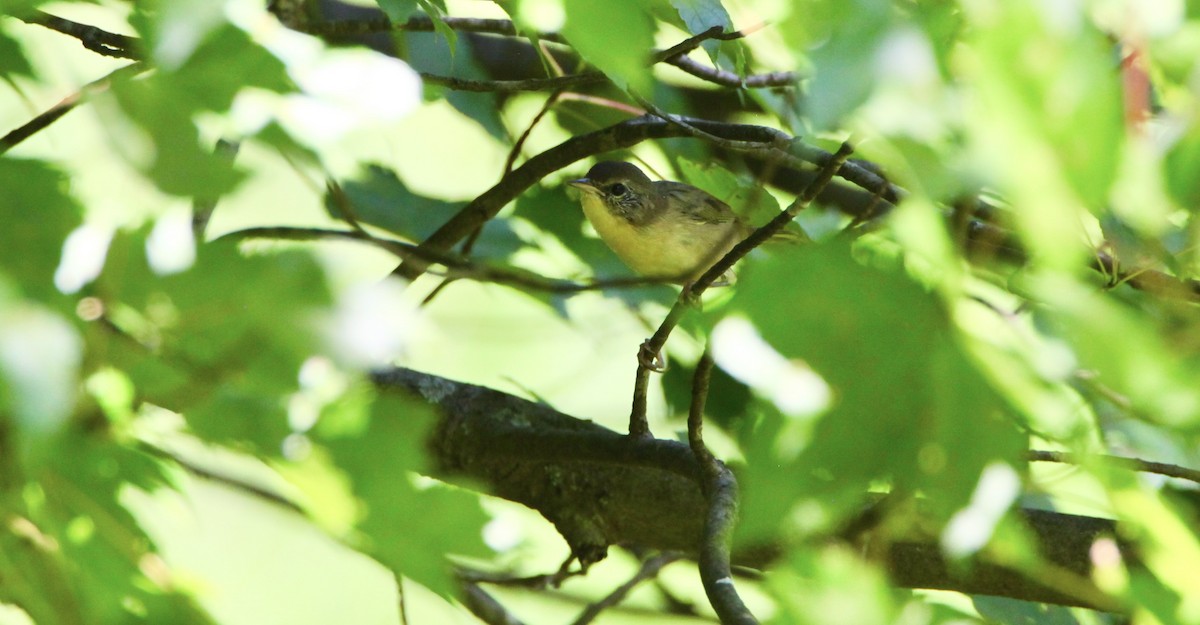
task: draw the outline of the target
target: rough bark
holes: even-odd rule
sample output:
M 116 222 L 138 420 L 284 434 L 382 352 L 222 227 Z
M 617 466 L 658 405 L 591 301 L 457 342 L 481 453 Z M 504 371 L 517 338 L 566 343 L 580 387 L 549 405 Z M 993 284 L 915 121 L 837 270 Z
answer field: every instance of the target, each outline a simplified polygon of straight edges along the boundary
M 492 494 L 535 508 L 553 523 L 582 562 L 591 563 L 603 558 L 610 544 L 696 553 L 702 536 L 706 505 L 700 489 L 700 469 L 686 444 L 677 441 L 629 438 L 588 421 L 573 418 L 549 407 L 494 390 L 402 368 L 377 373 L 375 382 L 383 388 L 404 389 L 435 405 L 442 416 L 428 444 L 441 477 L 484 484 Z M 892 544 L 877 556 L 884 561 L 896 586 L 941 589 L 1111 610 L 1118 607 L 1090 583 L 1090 550 L 1097 537 L 1117 535 L 1112 520 L 1025 509 L 1023 517 L 1041 548 L 1047 574 L 1029 575 L 981 560 L 953 567 L 944 558 L 935 537 L 911 539 Z M 765 546 L 733 556 L 742 564 L 764 567 L 779 549 Z M 1137 561 L 1133 554 L 1125 553 L 1127 563 Z

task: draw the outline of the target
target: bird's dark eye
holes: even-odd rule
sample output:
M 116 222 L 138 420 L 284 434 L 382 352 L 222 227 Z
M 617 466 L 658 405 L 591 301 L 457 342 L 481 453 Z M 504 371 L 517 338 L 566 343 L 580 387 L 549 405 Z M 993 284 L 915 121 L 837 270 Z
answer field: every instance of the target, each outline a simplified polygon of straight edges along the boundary
M 609 191 L 612 195 L 617 196 L 622 196 L 626 194 L 628 190 L 624 184 L 620 183 L 615 183 L 609 187 Z

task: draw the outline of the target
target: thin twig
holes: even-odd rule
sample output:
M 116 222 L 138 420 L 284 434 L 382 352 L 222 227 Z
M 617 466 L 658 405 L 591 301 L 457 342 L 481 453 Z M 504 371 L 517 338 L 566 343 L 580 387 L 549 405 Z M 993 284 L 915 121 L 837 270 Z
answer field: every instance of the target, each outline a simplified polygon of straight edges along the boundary
M 105 56 L 136 60 L 141 57 L 137 50 L 140 43 L 138 38 L 112 33 L 94 26 L 79 23 L 37 10 L 29 17 L 21 17 L 23 21 L 45 27 L 78 39 L 84 47 Z
M 333 177 L 326 177 L 326 193 L 330 200 L 331 206 L 338 216 L 350 226 L 352 230 L 360 234 L 366 239 L 374 239 L 375 237 L 365 230 L 358 219 L 352 203 L 339 183 Z
M 5 153 L 29 137 L 46 128 L 72 110 L 88 98 L 107 89 L 113 80 L 144 71 L 149 68 L 140 62 L 136 62 L 117 69 L 102 77 L 85 85 L 82 89 L 68 96 L 52 107 L 35 117 L 25 124 L 11 131 L 0 139 L 0 155 Z
M 547 97 L 539 111 L 534 117 L 514 143 L 506 159 L 503 176 L 510 174 L 520 154 L 525 143 L 535 127 L 551 109 L 564 90 L 557 90 Z M 483 227 L 479 226 L 469 235 L 462 246 L 460 253 L 465 257 L 469 256 L 476 242 L 482 234 Z M 421 302 L 422 307 L 429 305 L 441 292 L 453 282 L 454 278 L 447 278 L 437 285 Z M 553 69 L 561 74 L 561 69 L 556 64 Z M 546 56 L 553 63 L 553 58 L 546 54 Z
M 422 72 L 418 75 L 426 82 L 440 85 L 449 89 L 460 91 L 506 93 L 532 91 L 552 91 L 578 87 L 603 82 L 609 79 L 602 73 L 595 70 L 578 74 L 546 78 L 532 78 L 520 80 L 476 80 L 445 76 Z
M 394 23 L 384 16 L 375 18 L 356 20 L 340 20 L 305 24 L 299 27 L 301 31 L 312 35 L 332 37 L 346 37 L 394 31 L 430 32 L 436 30 L 432 18 L 425 16 L 414 16 L 402 23 Z M 440 21 L 452 30 L 463 32 L 485 33 L 509 36 L 521 36 L 516 27 L 510 20 L 454 17 L 442 17 Z M 563 41 L 559 34 L 546 32 L 534 34 L 537 39 L 559 43 Z
M 1095 456 L 1103 462 L 1121 468 L 1135 471 L 1155 474 L 1200 483 L 1200 471 L 1177 465 L 1144 460 L 1136 458 L 1102 454 Z M 1069 452 L 1031 450 L 1026 454 L 1029 462 L 1052 462 L 1079 465 L 1080 461 L 1079 457 Z
M 352 240 L 374 245 L 392 253 L 405 261 L 422 265 L 422 271 L 441 276 L 484 282 L 548 293 L 573 293 L 596 290 L 627 288 L 657 287 L 667 283 L 662 280 L 640 277 L 620 278 L 582 282 L 549 278 L 521 269 L 480 264 L 458 255 L 422 249 L 418 246 L 400 241 L 378 237 L 360 231 L 294 227 L 255 227 L 224 234 L 216 240 L 229 238 L 241 240 L 258 239 L 307 241 L 334 240 Z M 443 271 L 430 270 L 433 265 L 445 266 Z
M 193 200 L 192 223 L 193 238 L 198 242 L 204 241 L 206 229 L 219 198 L 215 197 L 198 197 Z M 219 139 L 214 149 L 214 154 L 231 162 L 235 159 L 240 148 L 240 142 L 223 139 Z
M 683 554 L 673 553 L 663 553 L 650 558 L 644 561 L 636 574 L 599 601 L 589 604 L 571 625 L 587 625 L 592 622 L 606 609 L 619 605 L 636 586 L 645 581 L 656 577 L 660 570 L 667 565 L 680 559 Z
M 493 597 L 475 583 L 464 583 L 462 586 L 464 606 L 475 616 L 488 625 L 525 625 L 518 619 Z
M 720 86 L 743 89 L 748 88 L 785 87 L 793 86 L 799 82 L 801 76 L 795 72 L 783 71 L 748 75 L 743 77 L 728 71 L 707 66 L 686 55 L 673 58 L 662 61 L 676 67 L 693 76 Z
M 564 91 L 558 90 L 550 94 L 546 99 L 540 109 L 515 142 L 506 159 L 504 170 L 504 175 L 511 173 L 517 159 L 520 155 L 524 146 L 536 125 L 547 115 L 561 96 Z
M 709 451 L 703 440 L 703 415 L 709 388 L 710 378 L 714 363 L 707 344 L 693 375 L 691 400 L 688 419 L 688 433 L 689 445 L 704 476 L 703 489 L 708 505 L 702 540 L 699 550 L 699 570 L 702 583 L 711 604 L 724 625 L 757 625 L 758 621 L 744 604 L 736 590 L 732 576 L 730 555 L 733 531 L 737 519 L 738 499 L 737 482 L 731 471 Z

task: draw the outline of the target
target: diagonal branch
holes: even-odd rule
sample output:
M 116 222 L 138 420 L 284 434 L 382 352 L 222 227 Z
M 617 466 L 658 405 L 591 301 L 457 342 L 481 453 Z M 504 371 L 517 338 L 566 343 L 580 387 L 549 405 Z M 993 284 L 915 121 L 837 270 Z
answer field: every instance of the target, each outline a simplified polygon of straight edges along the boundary
M 117 69 L 103 77 L 87 84 L 77 92 L 70 95 L 21 126 L 0 137 L 0 155 L 4 154 L 23 141 L 49 126 L 72 110 L 91 96 L 106 90 L 113 80 L 140 73 L 148 69 L 143 63 L 136 62 Z
M 690 136 L 690 132 L 678 124 L 647 116 L 621 122 L 593 132 L 577 136 L 532 157 L 468 204 L 423 242 L 421 249 L 444 251 L 493 217 L 511 201 L 543 178 L 582 159 L 598 154 L 631 147 L 645 140 Z M 779 154 L 773 147 L 783 142 L 789 145 L 787 155 L 822 168 L 835 157 L 824 150 L 803 144 L 784 132 L 763 126 L 687 119 L 690 126 L 724 139 L 761 143 L 765 153 Z M 881 196 L 889 202 L 897 201 L 900 190 L 875 173 L 857 164 L 848 162 L 840 164 L 836 175 L 871 192 L 881 190 Z M 421 274 L 424 269 L 410 264 L 401 264 L 395 272 L 411 280 Z
M 227 233 L 217 239 L 253 240 L 257 239 L 303 241 L 351 240 L 373 245 L 391 253 L 407 262 L 419 264 L 424 271 L 447 278 L 471 280 L 502 285 L 523 290 L 553 293 L 574 293 L 593 290 L 625 288 L 656 287 L 667 283 L 660 279 L 636 277 L 580 282 L 550 278 L 522 269 L 480 263 L 456 254 L 427 250 L 406 242 L 374 236 L 362 229 L 343 230 L 297 227 L 276 226 L 272 227 L 254 227 Z M 441 265 L 445 270 L 430 270 L 433 265 Z

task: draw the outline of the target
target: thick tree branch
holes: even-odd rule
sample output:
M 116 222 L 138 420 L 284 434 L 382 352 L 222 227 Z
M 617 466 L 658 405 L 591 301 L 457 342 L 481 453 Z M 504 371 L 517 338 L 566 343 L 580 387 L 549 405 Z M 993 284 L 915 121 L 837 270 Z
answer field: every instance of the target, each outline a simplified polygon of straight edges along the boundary
M 702 543 L 706 503 L 701 491 L 702 473 L 689 447 L 684 443 L 655 439 L 631 439 L 587 421 L 576 420 L 551 408 L 493 390 L 404 369 L 392 369 L 375 376 L 380 387 L 409 390 L 435 405 L 443 414 L 429 444 L 443 478 L 466 478 L 486 485 L 494 494 L 532 507 L 552 521 L 582 561 L 602 558 L 608 545 L 623 544 L 695 554 Z M 1087 598 L 1069 594 L 1056 585 L 979 558 L 965 566 L 952 566 L 943 556 L 936 535 L 891 544 L 882 557 L 894 583 L 902 587 L 943 589 L 1010 597 L 1023 600 L 1113 609 L 1097 589 Z M 1118 535 L 1112 520 L 1025 509 L 1020 514 L 1037 542 L 1044 562 L 1081 580 L 1090 579 L 1090 550 L 1096 539 Z M 761 567 L 777 550 L 765 548 L 734 554 L 734 561 Z M 1137 557 L 1121 546 L 1126 563 L 1136 566 Z

